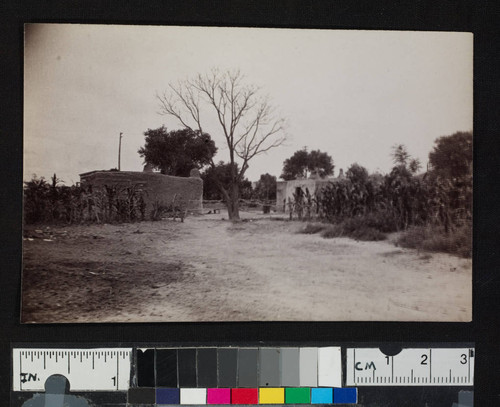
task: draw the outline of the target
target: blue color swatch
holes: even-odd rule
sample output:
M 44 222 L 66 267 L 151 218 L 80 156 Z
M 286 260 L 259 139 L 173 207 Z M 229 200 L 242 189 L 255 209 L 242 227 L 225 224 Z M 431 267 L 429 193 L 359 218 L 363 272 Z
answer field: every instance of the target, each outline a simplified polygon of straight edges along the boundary
M 178 388 L 159 388 L 157 389 L 156 390 L 156 403 L 159 404 L 180 404 L 180 392 Z
M 333 391 L 333 400 L 334 404 L 356 404 L 357 402 L 357 388 L 334 388 Z

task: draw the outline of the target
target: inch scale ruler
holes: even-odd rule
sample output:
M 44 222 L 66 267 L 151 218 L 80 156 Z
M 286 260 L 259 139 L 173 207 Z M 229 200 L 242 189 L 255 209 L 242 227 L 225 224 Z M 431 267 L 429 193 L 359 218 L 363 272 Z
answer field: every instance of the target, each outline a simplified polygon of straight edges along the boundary
M 131 369 L 132 348 L 67 349 L 47 349 L 29 348 L 27 349 L 13 349 L 13 391 L 44 391 L 45 381 L 52 375 L 58 374 L 66 377 L 70 384 L 71 391 L 125 391 L 129 388 Z
M 387 356 L 377 348 L 347 348 L 346 386 L 473 386 L 474 372 L 474 348 L 418 348 L 404 349 L 395 356 Z

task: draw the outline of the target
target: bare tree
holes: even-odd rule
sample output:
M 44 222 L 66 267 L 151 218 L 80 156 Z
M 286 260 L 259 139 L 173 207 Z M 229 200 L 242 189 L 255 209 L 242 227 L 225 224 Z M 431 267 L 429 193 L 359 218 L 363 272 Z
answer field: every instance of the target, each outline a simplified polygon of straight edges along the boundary
M 219 182 L 218 186 L 226 200 L 229 219 L 234 220 L 239 219 L 239 201 L 240 193 L 238 185 L 243 178 L 251 159 L 274 148 L 279 146 L 285 141 L 284 128 L 284 119 L 277 117 L 267 98 L 260 96 L 258 86 L 244 84 L 244 76 L 238 71 L 221 71 L 214 69 L 205 75 L 199 74 L 194 78 L 181 81 L 175 84 L 169 84 L 168 90 L 157 96 L 160 102 L 161 114 L 173 116 L 185 127 L 192 130 L 197 130 L 203 135 L 202 122 L 206 124 L 208 115 L 213 115 L 220 126 L 228 148 L 229 156 L 228 162 L 231 166 L 231 181 L 228 187 Z M 211 166 L 216 167 L 212 159 Z

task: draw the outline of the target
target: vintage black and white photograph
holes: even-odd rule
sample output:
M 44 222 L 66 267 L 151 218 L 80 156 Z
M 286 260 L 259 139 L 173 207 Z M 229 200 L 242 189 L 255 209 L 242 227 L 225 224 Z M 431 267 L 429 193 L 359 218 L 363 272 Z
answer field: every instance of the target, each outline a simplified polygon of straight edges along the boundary
M 69 24 L 26 24 L 25 29 L 24 74 L 23 255 L 21 323 L 265 321 L 472 321 L 473 34 L 460 32 L 385 31 Z

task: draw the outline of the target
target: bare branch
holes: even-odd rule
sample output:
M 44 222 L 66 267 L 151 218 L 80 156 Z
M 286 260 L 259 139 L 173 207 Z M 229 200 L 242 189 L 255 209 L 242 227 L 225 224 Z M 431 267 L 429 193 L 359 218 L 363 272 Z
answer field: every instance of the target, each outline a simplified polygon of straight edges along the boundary
M 162 114 L 170 115 L 174 117 L 185 127 L 191 130 L 193 130 L 184 119 L 181 110 L 177 107 L 177 103 L 170 97 L 165 94 L 162 96 L 156 95 L 160 102 L 160 106 L 162 110 Z
M 285 140 L 286 136 L 278 134 L 284 133 L 284 120 L 277 118 L 267 99 L 259 97 L 259 87 L 244 84 L 244 76 L 238 71 L 228 71 L 222 72 L 213 68 L 210 72 L 179 83 L 175 85 L 170 84 L 168 93 L 158 96 L 162 114 L 170 115 L 176 119 L 186 128 L 196 127 L 202 133 L 202 112 L 207 113 L 202 108 L 204 103 L 215 114 L 227 144 L 230 164 L 235 165 L 235 158 L 242 160 L 242 165 L 237 174 L 232 174 L 232 182 L 238 182 L 242 180 L 251 159 L 281 145 Z M 215 168 L 215 164 L 212 160 L 211 166 Z M 237 201 L 232 203 L 237 207 Z M 237 198 L 230 196 L 233 200 Z

